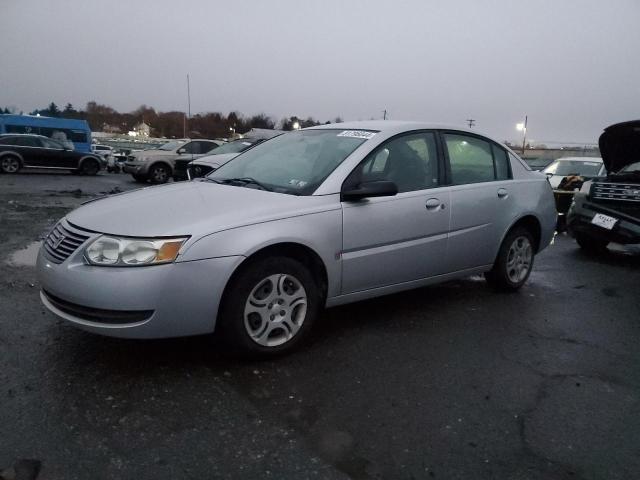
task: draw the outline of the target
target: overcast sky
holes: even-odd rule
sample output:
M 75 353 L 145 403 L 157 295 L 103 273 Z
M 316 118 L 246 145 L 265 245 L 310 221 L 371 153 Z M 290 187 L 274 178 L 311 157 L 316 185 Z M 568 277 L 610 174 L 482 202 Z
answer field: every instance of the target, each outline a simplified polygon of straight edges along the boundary
M 26 112 L 53 102 L 83 107 L 90 99 L 128 112 L 145 103 L 161 111 L 186 109 L 186 74 L 191 76 L 191 113 L 236 110 L 248 115 L 264 112 L 278 119 L 286 115 L 310 116 L 323 121 L 339 116 L 346 120 L 381 118 L 385 108 L 390 119 L 421 120 L 462 125 L 467 118 L 475 118 L 478 129 L 503 140 L 519 138 L 514 125 L 529 115 L 528 136 L 535 141 L 596 142 L 601 129 L 611 123 L 640 117 L 640 0 L 536 0 L 522 1 L 350 0 L 134 1 L 0 0 L 0 107 L 13 106 Z

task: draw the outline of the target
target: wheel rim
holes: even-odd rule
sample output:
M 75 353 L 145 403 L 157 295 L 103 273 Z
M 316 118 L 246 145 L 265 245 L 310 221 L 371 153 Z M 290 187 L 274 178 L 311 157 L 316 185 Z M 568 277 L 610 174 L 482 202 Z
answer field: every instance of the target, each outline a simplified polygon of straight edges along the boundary
M 4 158 L 2 161 L 2 170 L 8 173 L 14 173 L 18 171 L 19 167 L 19 162 L 14 158 Z
M 164 168 L 158 167 L 154 169 L 152 177 L 155 181 L 160 182 L 164 182 L 167 178 L 167 173 Z
M 524 280 L 527 276 L 532 266 L 533 252 L 530 240 L 524 236 L 520 236 L 513 241 L 509 249 L 508 254 L 506 267 L 509 280 L 514 283 L 518 283 Z
M 307 293 L 299 280 L 290 274 L 273 274 L 258 282 L 249 295 L 245 304 L 244 315 L 244 322 L 245 328 L 251 339 L 258 344 L 267 347 L 275 347 L 288 342 L 300 331 L 306 317 L 307 305 Z

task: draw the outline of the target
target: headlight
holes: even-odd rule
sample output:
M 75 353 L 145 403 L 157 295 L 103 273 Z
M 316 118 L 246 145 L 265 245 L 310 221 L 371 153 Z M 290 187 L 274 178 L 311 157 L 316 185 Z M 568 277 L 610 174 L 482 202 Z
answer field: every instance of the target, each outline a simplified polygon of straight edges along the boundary
M 121 238 L 103 235 L 94 240 L 85 250 L 85 258 L 90 264 L 104 266 L 135 266 L 170 263 L 175 260 L 187 237 L 162 239 L 147 239 Z

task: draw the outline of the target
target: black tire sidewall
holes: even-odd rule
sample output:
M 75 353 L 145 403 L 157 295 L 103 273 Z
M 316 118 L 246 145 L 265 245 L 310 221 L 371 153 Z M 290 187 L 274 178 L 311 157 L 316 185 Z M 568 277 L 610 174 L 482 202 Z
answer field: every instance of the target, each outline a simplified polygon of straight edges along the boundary
M 532 255 L 530 267 L 525 278 L 518 282 L 514 282 L 508 277 L 506 265 L 510 248 L 516 238 L 523 236 L 529 240 L 532 250 L 534 250 L 535 243 L 533 235 L 526 228 L 518 227 L 511 230 L 502 242 L 500 249 L 492 270 L 486 273 L 485 275 L 490 284 L 499 290 L 506 291 L 515 291 L 521 288 L 527 281 L 533 269 L 535 258 L 535 251 L 532 252 Z
M 93 176 L 97 174 L 100 168 L 99 161 L 90 158 L 83 161 L 80 170 L 83 175 Z M 93 166 L 93 168 L 90 167 Z
M 286 257 L 271 257 L 253 261 L 247 265 L 241 266 L 239 271 L 235 274 L 225 290 L 221 304 L 217 328 L 232 349 L 246 356 L 257 357 L 264 357 L 283 354 L 292 350 L 303 342 L 319 314 L 321 300 L 320 289 L 309 270 L 301 263 L 294 259 Z M 274 347 L 267 347 L 260 345 L 251 339 L 244 325 L 244 309 L 247 298 L 251 292 L 262 280 L 271 275 L 280 273 L 292 275 L 302 283 L 307 295 L 307 309 L 304 322 L 297 334 L 285 344 Z
M 160 184 L 167 183 L 168 181 L 170 176 L 170 172 L 168 168 L 164 165 L 153 165 L 149 170 L 148 177 L 151 183 L 156 184 Z M 158 181 L 154 178 L 154 174 L 156 170 L 161 169 L 163 169 L 166 173 L 166 177 L 164 181 Z
M 5 174 L 11 174 L 18 173 L 20 170 L 22 166 L 21 162 L 19 158 L 13 155 L 7 155 L 5 156 L 0 158 L 0 172 L 4 173 Z M 14 172 L 9 172 L 5 171 L 3 166 L 2 163 L 5 159 L 11 159 L 15 160 L 18 164 L 18 169 Z

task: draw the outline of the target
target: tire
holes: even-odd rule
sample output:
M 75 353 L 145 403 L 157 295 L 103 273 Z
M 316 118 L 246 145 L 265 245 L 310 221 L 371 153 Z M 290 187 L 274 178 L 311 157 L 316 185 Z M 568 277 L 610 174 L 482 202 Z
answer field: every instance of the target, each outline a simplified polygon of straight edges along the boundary
M 87 159 L 82 162 L 80 168 L 80 172 L 82 175 L 93 176 L 97 175 L 100 169 L 100 166 L 97 160 L 91 159 Z
M 4 155 L 0 160 L 0 170 L 4 173 L 13 174 L 11 173 L 16 173 L 20 170 L 21 164 L 20 159 L 12 155 Z
M 171 173 L 169 169 L 166 165 L 162 164 L 158 164 L 152 166 L 149 170 L 148 177 L 152 184 L 161 184 L 166 183 L 169 179 Z
M 509 232 L 502 243 L 493 267 L 490 271 L 485 273 L 485 277 L 490 286 L 499 291 L 514 292 L 521 288 L 527 280 L 531 272 L 534 261 L 534 249 L 535 241 L 533 236 L 528 229 L 521 227 L 516 227 Z
M 575 233 L 575 239 L 579 246 L 586 252 L 592 254 L 600 254 L 605 253 L 607 249 L 608 241 L 599 239 L 582 233 Z
M 133 179 L 137 182 L 140 183 L 146 183 L 146 177 L 141 176 L 136 174 L 132 174 Z
M 241 268 L 233 277 L 226 289 L 221 305 L 218 321 L 221 335 L 230 347 L 236 352 L 246 357 L 268 357 L 290 352 L 302 342 L 310 330 L 320 311 L 321 301 L 320 289 L 309 270 L 298 261 L 287 257 L 273 257 L 256 260 Z

